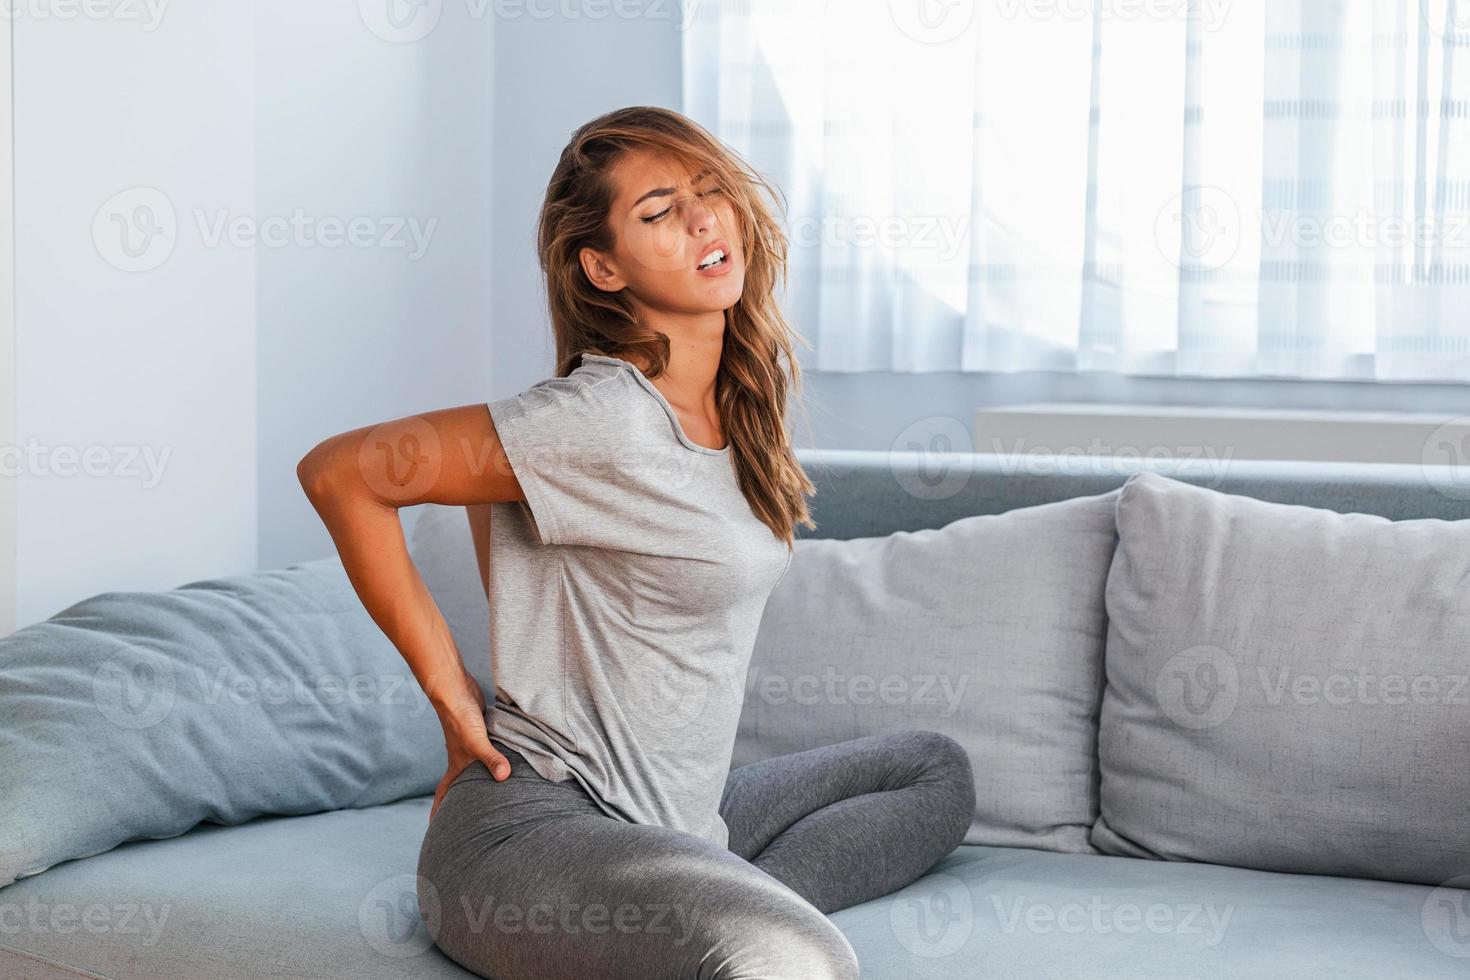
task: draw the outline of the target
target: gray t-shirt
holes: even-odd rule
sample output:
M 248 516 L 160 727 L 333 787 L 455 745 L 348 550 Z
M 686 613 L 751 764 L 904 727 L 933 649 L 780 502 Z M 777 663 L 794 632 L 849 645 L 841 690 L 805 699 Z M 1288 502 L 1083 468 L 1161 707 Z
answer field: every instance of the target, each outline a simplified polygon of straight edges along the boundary
M 488 721 L 489 733 L 523 754 L 539 775 L 554 781 L 575 778 L 606 813 L 630 822 L 667 826 L 728 846 L 728 830 L 717 810 L 730 764 L 750 658 L 765 602 L 790 565 L 791 551 L 756 517 L 738 486 L 733 454 L 690 441 L 663 394 L 629 360 L 586 353 L 568 377 L 546 379 L 511 397 L 488 403 L 490 415 L 527 500 L 492 505 L 490 591 L 491 660 L 495 694 Z

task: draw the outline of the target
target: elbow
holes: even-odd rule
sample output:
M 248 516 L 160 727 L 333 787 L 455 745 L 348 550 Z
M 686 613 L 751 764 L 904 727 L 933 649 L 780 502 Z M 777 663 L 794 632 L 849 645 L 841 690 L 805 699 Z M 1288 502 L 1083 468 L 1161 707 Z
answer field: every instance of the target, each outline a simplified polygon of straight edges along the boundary
M 333 457 L 329 441 L 317 445 L 300 459 L 296 468 L 297 478 L 308 499 L 315 504 L 329 496 L 334 482 L 332 461 Z

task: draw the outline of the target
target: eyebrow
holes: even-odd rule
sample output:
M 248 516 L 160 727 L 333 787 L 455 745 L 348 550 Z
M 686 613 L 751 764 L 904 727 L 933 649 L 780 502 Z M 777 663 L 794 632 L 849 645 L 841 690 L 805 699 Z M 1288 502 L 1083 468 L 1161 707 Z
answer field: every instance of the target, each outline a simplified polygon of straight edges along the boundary
M 672 195 L 676 189 L 672 188 L 658 188 L 649 191 L 641 196 L 633 202 L 632 207 L 636 207 L 645 200 L 656 197 L 664 197 Z M 706 168 L 697 175 L 690 183 L 697 184 L 703 179 L 712 173 L 712 168 Z

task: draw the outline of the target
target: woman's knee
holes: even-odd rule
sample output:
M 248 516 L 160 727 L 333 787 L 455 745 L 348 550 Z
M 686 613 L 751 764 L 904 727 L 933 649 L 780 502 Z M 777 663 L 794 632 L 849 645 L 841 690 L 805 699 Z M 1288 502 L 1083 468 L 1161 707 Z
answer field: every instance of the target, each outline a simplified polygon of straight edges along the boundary
M 924 761 L 925 768 L 945 787 L 948 803 L 946 810 L 956 828 L 956 845 L 962 840 L 972 821 L 976 805 L 973 765 L 968 752 L 958 741 L 947 735 L 933 730 L 914 730 L 904 733 L 918 757 Z
M 856 953 L 842 932 L 821 912 L 793 895 L 805 907 L 793 912 L 792 907 L 772 908 L 762 913 L 733 913 L 721 919 L 703 939 L 708 961 L 715 968 L 707 974 L 712 980 L 729 980 L 754 976 L 795 980 L 857 980 L 860 974 Z

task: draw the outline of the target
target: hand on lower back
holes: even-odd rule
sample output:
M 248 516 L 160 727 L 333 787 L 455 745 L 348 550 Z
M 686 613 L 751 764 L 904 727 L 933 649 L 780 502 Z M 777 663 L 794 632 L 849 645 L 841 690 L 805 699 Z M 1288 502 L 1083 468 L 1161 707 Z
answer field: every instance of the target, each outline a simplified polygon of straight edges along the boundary
M 430 822 L 434 818 L 444 794 L 465 768 L 477 761 L 482 762 L 498 782 L 509 776 L 511 763 L 492 745 L 486 728 L 483 696 L 472 678 L 467 678 L 469 685 L 479 696 L 443 720 L 448 763 L 447 772 L 437 785 L 430 813 Z

